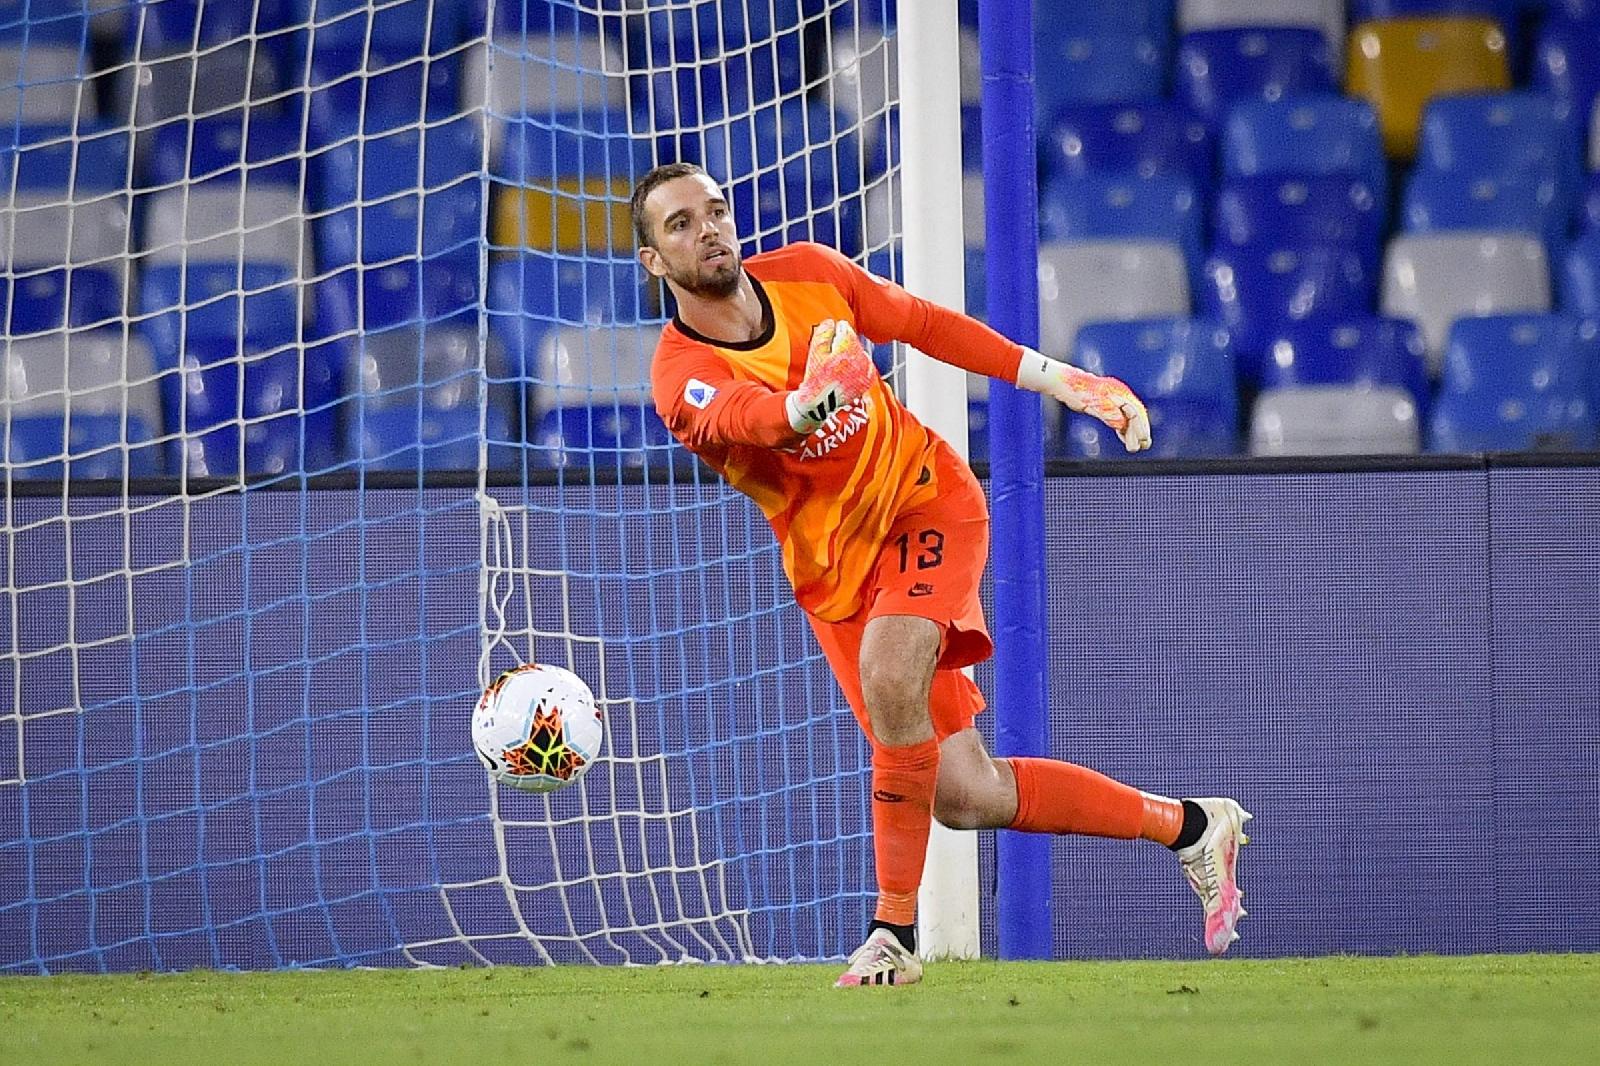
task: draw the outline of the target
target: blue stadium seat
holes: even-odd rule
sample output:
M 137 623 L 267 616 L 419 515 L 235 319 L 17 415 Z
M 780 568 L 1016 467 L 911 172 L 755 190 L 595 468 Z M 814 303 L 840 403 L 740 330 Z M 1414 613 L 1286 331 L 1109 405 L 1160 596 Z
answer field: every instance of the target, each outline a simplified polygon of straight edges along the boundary
M 1589 231 L 1600 230 L 1600 171 L 1594 171 L 1587 176 L 1585 184 L 1581 192 L 1582 201 L 1579 210 L 1578 227 L 1579 231 Z
M 513 374 L 526 378 L 530 375 L 544 335 L 562 326 L 581 325 L 599 326 L 637 323 L 655 317 L 644 288 L 644 271 L 633 259 L 585 259 L 528 252 L 491 264 L 488 309 L 490 328 L 504 345 Z
M 1510 46 L 1514 49 L 1519 46 L 1520 0 L 1350 0 L 1349 11 L 1351 25 L 1364 21 L 1442 17 L 1481 17 L 1496 21 L 1506 35 Z
M 475 121 L 463 118 L 441 125 L 400 131 L 339 145 L 317 157 L 315 200 L 321 210 L 331 211 L 317 220 L 318 258 L 325 271 L 355 263 L 378 264 L 406 256 L 474 255 L 481 228 L 481 183 L 478 176 L 481 154 Z
M 1562 310 L 1600 320 L 1600 230 L 1586 234 L 1573 241 L 1560 262 L 1559 297 Z
M 91 5 L 84 0 L 3 0 L 0 4 L 0 48 L 21 48 L 25 42 L 31 46 L 59 46 L 82 47 L 85 43 Z
M 1573 136 L 1581 141 L 1587 135 L 1596 97 L 1600 94 L 1600 22 L 1567 20 L 1554 18 L 1544 22 L 1539 32 L 1532 81 L 1533 86 L 1554 94 L 1567 108 L 1566 118 Z
M 706 135 L 705 164 L 710 174 L 725 175 L 738 230 L 748 250 L 767 250 L 803 238 L 831 245 L 850 257 L 859 253 L 862 242 L 861 215 L 862 156 L 846 116 L 823 104 L 792 98 L 716 124 Z
M 626 111 L 600 109 L 529 117 L 508 123 L 499 159 L 494 162 L 493 177 L 515 184 L 526 184 L 561 176 L 607 181 L 619 179 L 632 181 L 647 172 L 651 164 L 649 140 L 631 136 Z
M 150 445 L 155 429 L 137 416 L 127 416 L 125 431 L 123 414 L 68 414 L 64 411 L 58 414 L 14 416 L 7 424 L 0 424 L 0 453 L 16 478 L 29 479 L 121 479 L 125 461 L 129 477 L 149 477 L 161 474 L 159 451 Z
M 0 120 L 0 137 L 9 138 L 0 149 L 0 177 L 9 191 L 14 186 L 18 196 L 37 194 L 59 199 L 71 193 L 79 197 L 126 187 L 128 179 L 129 134 L 127 130 L 87 119 L 72 125 L 14 126 Z
M 367 0 L 288 0 L 295 21 L 311 23 L 312 46 L 361 49 L 369 48 L 383 54 L 419 56 L 427 54 L 435 55 L 453 50 L 466 39 L 468 3 L 458 0 L 387 0 L 380 7 Z M 548 5 L 525 5 L 510 2 L 499 5 L 506 14 L 524 6 L 543 7 Z
M 1559 198 L 1558 183 L 1553 179 L 1514 178 L 1496 179 L 1453 173 L 1418 170 L 1412 173 L 1404 193 L 1402 228 L 1406 233 L 1434 233 L 1450 231 L 1523 232 L 1542 239 L 1553 260 L 1558 259 L 1565 242 L 1568 216 Z
M 422 120 L 441 121 L 461 110 L 461 57 L 452 53 L 427 60 L 415 52 L 335 46 L 318 41 L 314 47 L 307 97 L 307 142 L 313 147 L 335 143 L 362 133 L 370 134 L 413 126 Z
M 1047 127 L 1040 147 L 1042 174 L 1045 178 L 1091 174 L 1152 176 L 1159 173 L 1186 176 L 1202 194 L 1213 186 L 1213 138 L 1205 124 L 1178 107 L 1161 101 L 1113 104 L 1074 104 L 1057 109 Z
M 1214 206 L 1212 238 L 1220 246 L 1264 245 L 1285 247 L 1306 244 L 1328 244 L 1348 247 L 1360 253 L 1371 271 L 1379 266 L 1383 236 L 1386 232 L 1386 206 L 1368 180 L 1350 175 L 1289 177 L 1278 175 L 1229 178 L 1222 183 Z
M 10 274 L 0 281 L 0 298 L 9 303 L 8 332 L 12 336 L 60 329 L 119 323 L 124 313 L 122 284 L 118 273 L 110 269 L 89 267 L 31 269 L 23 263 L 13 263 Z
M 1526 176 L 1555 179 L 1569 197 L 1577 187 L 1581 168 L 1580 148 L 1564 118 L 1562 103 L 1550 93 L 1520 92 L 1464 94 L 1437 97 L 1428 103 L 1424 112 L 1416 162 L 1417 168 L 1496 178 Z
M 1200 320 L 1169 318 L 1139 321 L 1089 323 L 1078 330 L 1073 362 L 1091 372 L 1119 377 L 1146 402 L 1152 425 L 1152 447 L 1138 455 L 1158 458 L 1205 457 L 1235 454 L 1240 447 L 1237 373 L 1228 331 L 1216 324 Z M 1071 414 L 1066 433 L 1068 454 L 1088 458 L 1111 458 L 1128 455 L 1115 434 L 1096 419 Z
M 1333 68 L 1333 48 L 1320 31 L 1302 27 L 1253 27 L 1238 29 L 1201 30 L 1184 34 L 1180 39 L 1175 71 L 1174 97 L 1215 128 L 1221 126 L 1234 104 L 1256 100 L 1277 101 L 1294 95 L 1335 91 L 1338 83 Z
M 1150 101 L 1162 98 L 1165 89 L 1168 54 L 1163 39 L 1126 32 L 1086 36 L 1061 36 L 1039 42 L 1036 63 L 1036 111 L 1041 118 L 1054 115 L 1062 106 L 1073 104 Z
M 1143 238 L 1167 241 L 1179 245 L 1193 271 L 1201 260 L 1202 213 L 1194 188 L 1185 178 L 1159 174 L 1148 177 L 1087 175 L 1073 178 L 1059 178 L 1047 184 L 1040 193 L 1039 224 L 1040 241 L 1137 239 Z
M 1224 324 L 1232 335 L 1241 381 L 1250 386 L 1260 381 L 1262 361 L 1268 357 L 1272 340 L 1285 328 L 1297 322 L 1323 316 L 1371 314 L 1375 308 L 1376 280 L 1356 251 L 1335 246 L 1309 245 L 1295 248 L 1252 247 L 1214 249 L 1206 265 L 1206 279 L 1199 302 L 1203 312 Z
M 146 186 L 171 186 L 190 180 L 212 178 L 243 179 L 253 186 L 269 184 L 298 188 L 302 180 L 302 157 L 298 124 L 284 118 L 246 109 L 237 109 L 221 114 L 163 122 L 156 130 L 153 149 L 144 161 Z
M 1322 385 L 1396 386 L 1409 391 L 1420 413 L 1429 410 L 1432 388 L 1428 373 L 1425 341 L 1419 328 L 1410 320 L 1370 316 L 1318 318 L 1288 325 L 1271 340 L 1266 357 L 1260 362 L 1260 385 L 1262 389 Z
M 1257 175 L 1351 174 L 1368 180 L 1383 201 L 1387 194 L 1387 165 L 1376 114 L 1369 102 L 1328 94 L 1291 97 L 1275 101 L 1247 101 L 1236 105 L 1230 112 L 1221 135 L 1222 168 L 1225 174 L 1244 176 Z
M 1502 315 L 1461 319 L 1452 326 L 1438 395 L 1429 424 L 1430 450 L 1441 452 L 1588 450 L 1596 445 L 1597 425 L 1594 408 L 1595 324 L 1560 315 Z
M 1172 34 L 1176 5 L 1175 0 L 1070 0 L 1065 3 L 1042 5 L 1035 22 L 1036 31 L 1041 37 L 1047 34 L 1092 37 L 1106 34 L 1133 33 L 1160 39 Z

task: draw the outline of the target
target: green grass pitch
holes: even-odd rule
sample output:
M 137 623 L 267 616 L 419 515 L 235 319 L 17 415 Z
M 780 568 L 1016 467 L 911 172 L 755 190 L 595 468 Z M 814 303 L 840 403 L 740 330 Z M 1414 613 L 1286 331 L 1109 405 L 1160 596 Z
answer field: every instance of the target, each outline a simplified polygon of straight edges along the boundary
M 833 990 L 836 966 L 700 966 L 661 968 L 524 968 L 0 978 L 0 1064 L 114 1063 L 118 1066 L 216 1064 L 623 1063 L 635 1066 L 686 1064 L 1015 1063 L 1151 1064 L 1165 1062 L 1307 1066 L 1323 1063 L 1559 1064 L 1600 1062 L 1600 954 L 1182 962 L 934 963 L 920 987 Z

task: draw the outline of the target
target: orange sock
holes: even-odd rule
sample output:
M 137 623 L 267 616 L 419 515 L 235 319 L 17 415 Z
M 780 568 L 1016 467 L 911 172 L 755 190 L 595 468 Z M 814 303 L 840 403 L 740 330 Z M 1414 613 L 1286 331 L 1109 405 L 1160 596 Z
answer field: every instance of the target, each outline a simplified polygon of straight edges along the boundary
M 879 892 L 875 919 L 904 926 L 915 921 L 917 896 L 926 855 L 939 759 L 938 743 L 933 739 L 906 747 L 875 747 L 872 758 L 872 812 L 876 869 Z
M 1177 839 L 1183 823 L 1183 809 L 1180 801 L 1142 792 L 1084 767 L 1062 761 L 1034 758 L 1013 758 L 1008 760 L 1017 782 L 1018 811 L 1009 828 L 1022 831 L 1151 840 L 1169 845 Z

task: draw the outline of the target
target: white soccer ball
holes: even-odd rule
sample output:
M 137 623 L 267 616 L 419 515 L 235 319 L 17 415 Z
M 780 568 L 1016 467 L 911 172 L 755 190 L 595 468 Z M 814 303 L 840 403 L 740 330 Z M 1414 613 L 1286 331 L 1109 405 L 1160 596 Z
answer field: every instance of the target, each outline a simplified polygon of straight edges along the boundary
M 568 786 L 580 778 L 599 756 L 603 737 L 603 717 L 589 687 L 578 676 L 560 667 L 528 663 L 502 673 L 482 694 L 473 712 L 471 730 L 475 750 L 494 781 L 527 791 L 548 792 Z

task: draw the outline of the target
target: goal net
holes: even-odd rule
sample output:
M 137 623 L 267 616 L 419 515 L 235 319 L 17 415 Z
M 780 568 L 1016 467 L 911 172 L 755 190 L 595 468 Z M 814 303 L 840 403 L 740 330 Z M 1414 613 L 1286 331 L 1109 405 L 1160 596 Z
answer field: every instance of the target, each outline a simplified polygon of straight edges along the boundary
M 726 185 L 747 253 L 801 238 L 827 242 L 885 275 L 897 272 L 894 19 L 881 0 L 18 0 L 0 5 L 0 244 L 6 256 L 0 634 L 0 972 L 506 962 L 648 963 L 832 957 L 852 949 L 870 914 L 872 887 L 865 749 L 782 578 L 779 554 L 760 514 L 672 443 L 648 398 L 648 360 L 671 307 L 635 264 L 627 198 L 632 182 L 655 163 L 692 159 Z M 596 692 L 608 719 L 603 759 L 575 786 L 546 797 L 493 788 L 469 748 L 469 711 L 481 684 L 525 660 L 574 668 Z

